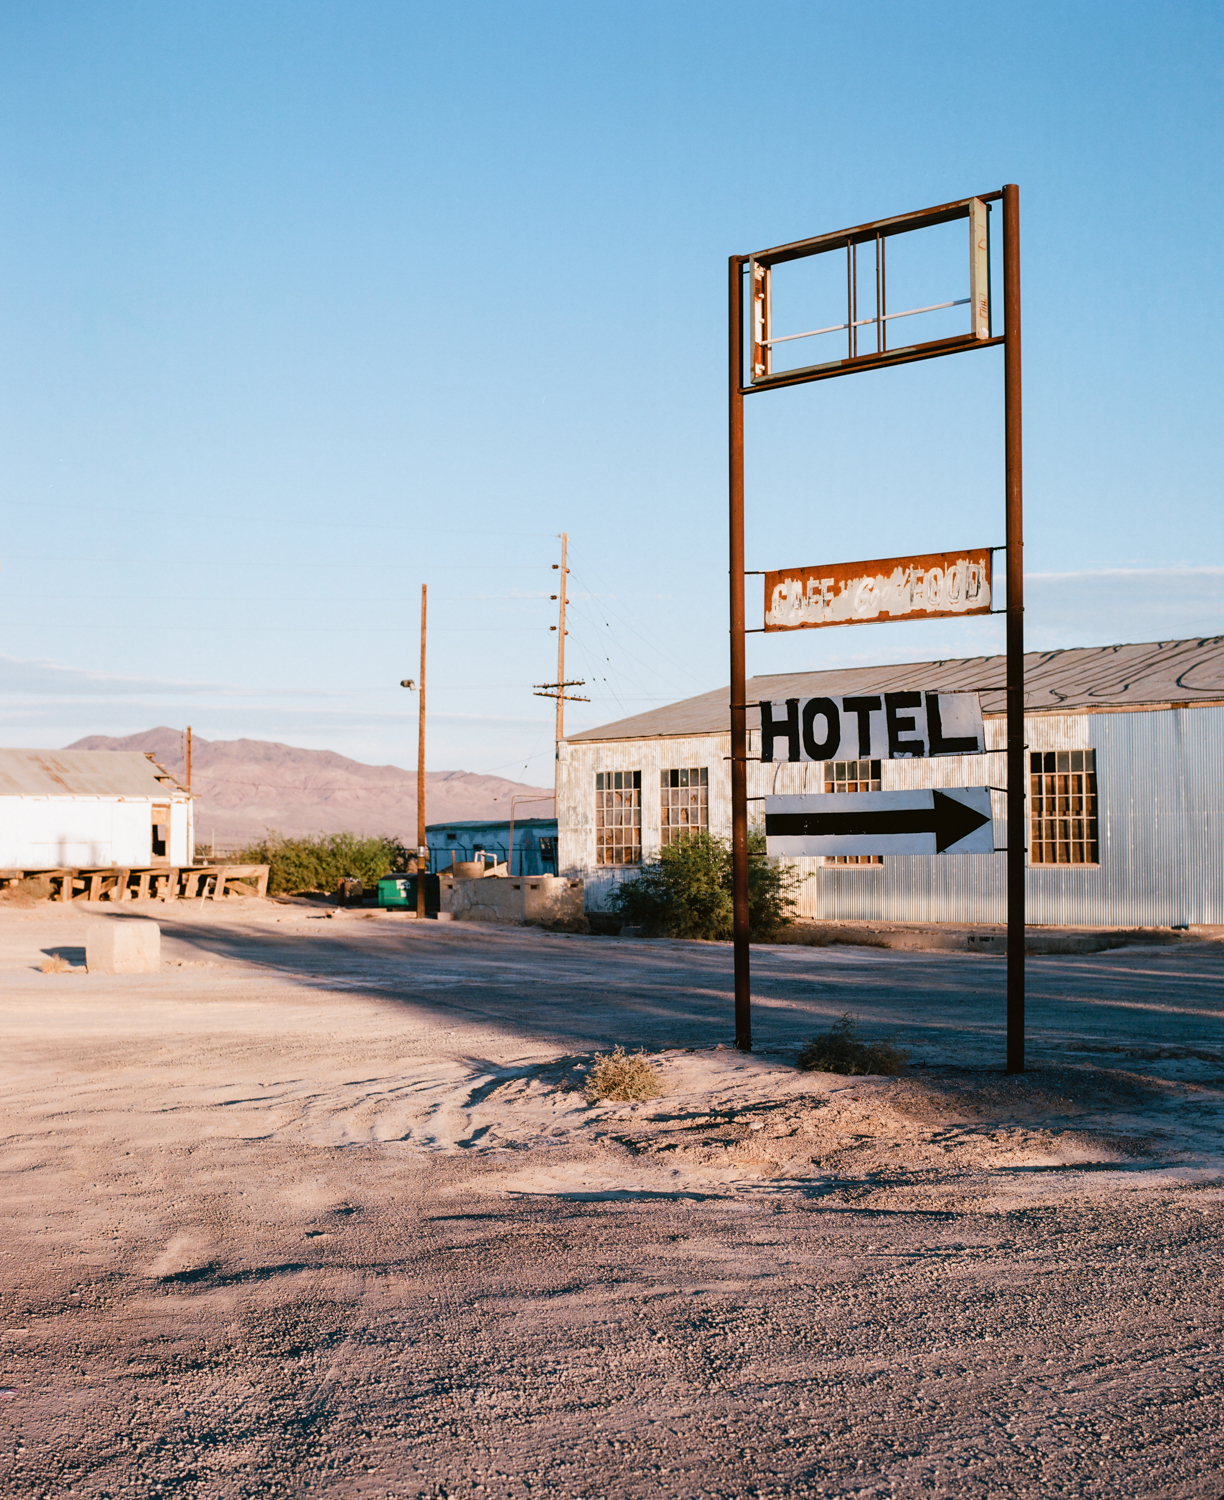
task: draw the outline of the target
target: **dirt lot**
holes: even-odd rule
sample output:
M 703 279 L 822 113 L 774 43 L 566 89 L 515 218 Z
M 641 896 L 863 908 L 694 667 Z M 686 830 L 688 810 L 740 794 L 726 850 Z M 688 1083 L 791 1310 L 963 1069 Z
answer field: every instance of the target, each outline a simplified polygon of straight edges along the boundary
M 587 1496 L 1224 1496 L 1220 1224 L 1224 1205 L 1224 943 L 1030 959 L 1030 1073 L 1003 1076 L 1003 961 L 987 955 L 790 946 L 755 950 L 756 1053 L 732 1050 L 729 948 L 366 918 L 254 903 L 152 910 L 163 926 L 163 972 L 130 978 L 38 969 L 49 950 L 81 965 L 86 919 L 126 917 L 50 907 L 0 912 L 4 1202 L 0 1483 L 11 1496 Z M 902 1079 L 797 1073 L 795 1048 L 849 1010 L 871 1036 L 897 1030 L 914 1064 Z M 649 1104 L 588 1106 L 580 1092 L 592 1054 L 617 1042 L 654 1051 L 667 1091 Z

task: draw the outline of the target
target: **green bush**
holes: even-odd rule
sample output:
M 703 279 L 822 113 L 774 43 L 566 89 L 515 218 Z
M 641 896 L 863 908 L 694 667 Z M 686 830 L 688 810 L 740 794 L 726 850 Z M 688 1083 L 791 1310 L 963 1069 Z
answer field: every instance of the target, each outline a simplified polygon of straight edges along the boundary
M 639 875 L 614 887 L 608 903 L 627 925 L 640 925 L 648 934 L 724 941 L 732 936 L 732 854 L 730 842 L 705 832 L 695 832 L 689 838 L 662 848 L 658 862 L 643 866 Z M 749 907 L 750 935 L 753 941 L 767 941 L 791 921 L 795 890 L 800 878 L 793 869 L 765 856 L 765 835 L 754 832 L 749 840 Z
M 268 894 L 292 894 L 306 892 L 333 892 L 342 878 L 358 878 L 369 887 L 387 873 L 404 870 L 409 851 L 397 840 L 386 837 L 361 836 L 345 833 L 293 839 L 271 832 L 262 840 L 251 844 L 229 859 L 230 863 L 268 864 L 270 868 Z
M 874 1042 L 865 1042 L 856 1035 L 856 1020 L 847 1012 L 829 1031 L 808 1043 L 799 1054 L 798 1067 L 806 1071 L 819 1071 L 853 1076 L 874 1075 L 895 1075 L 904 1071 L 910 1054 L 897 1046 L 891 1037 Z

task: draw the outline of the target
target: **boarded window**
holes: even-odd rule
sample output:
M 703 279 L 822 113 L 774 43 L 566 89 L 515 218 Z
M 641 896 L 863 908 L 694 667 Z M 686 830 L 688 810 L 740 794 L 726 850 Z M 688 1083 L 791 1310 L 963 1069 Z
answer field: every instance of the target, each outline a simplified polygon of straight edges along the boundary
M 661 804 L 660 809 L 661 845 L 666 846 L 682 841 L 695 830 L 709 830 L 709 803 L 708 768 L 681 768 L 661 771 Z
M 641 862 L 641 771 L 608 771 L 596 773 L 596 864 L 601 865 L 632 865 Z
M 1094 750 L 1033 752 L 1030 758 L 1031 826 L 1030 861 L 1035 865 L 1099 864 L 1097 784 Z
M 848 793 L 877 791 L 881 790 L 881 760 L 862 759 L 858 760 L 825 762 L 824 792 Z M 826 866 L 841 865 L 882 865 L 884 859 L 878 855 L 849 855 L 845 856 L 825 856 L 822 863 Z
M 155 804 L 152 806 L 151 853 L 153 859 L 167 859 L 170 834 L 170 805 Z

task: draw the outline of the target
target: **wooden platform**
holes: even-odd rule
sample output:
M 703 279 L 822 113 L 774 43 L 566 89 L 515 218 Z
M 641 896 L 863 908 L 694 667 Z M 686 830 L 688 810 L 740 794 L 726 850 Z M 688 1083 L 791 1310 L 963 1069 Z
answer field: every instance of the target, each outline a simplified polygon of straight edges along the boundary
M 0 870 L 0 888 L 7 888 L 24 879 L 39 879 L 49 883 L 53 900 L 67 902 L 75 900 L 121 902 L 133 900 L 215 899 L 267 895 L 269 865 L 216 864 L 183 866 L 160 865 L 128 868 L 119 867 Z

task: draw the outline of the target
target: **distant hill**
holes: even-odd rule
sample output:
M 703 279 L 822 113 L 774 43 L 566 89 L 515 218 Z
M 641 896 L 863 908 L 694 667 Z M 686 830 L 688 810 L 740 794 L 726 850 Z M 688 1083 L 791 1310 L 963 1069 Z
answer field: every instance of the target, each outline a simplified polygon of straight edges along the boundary
M 257 838 L 270 829 L 294 836 L 342 831 L 394 835 L 413 845 L 416 839 L 416 774 L 391 766 L 369 766 L 332 752 L 304 749 L 259 740 L 211 741 L 193 735 L 192 791 L 196 794 L 195 823 L 197 842 L 233 847 Z M 426 773 L 427 821 L 510 817 L 510 795 L 548 793 L 546 788 L 535 788 L 495 776 L 454 771 Z M 152 752 L 159 763 L 181 778 L 184 772 L 183 733 L 163 726 L 126 737 L 88 736 L 65 748 L 93 750 L 136 750 Z M 516 810 L 519 817 L 552 816 L 551 803 L 535 801 Z

